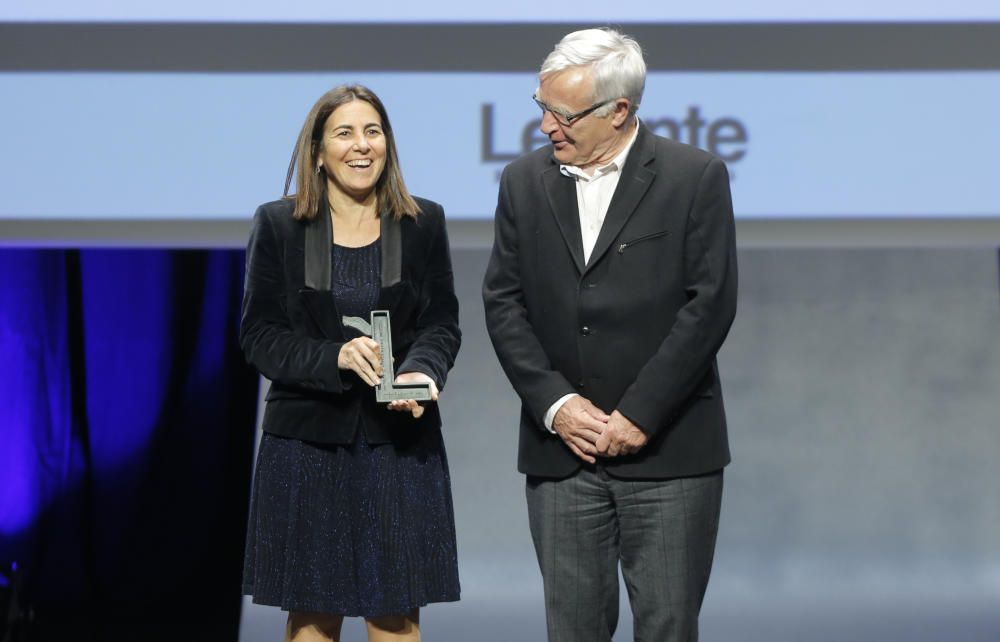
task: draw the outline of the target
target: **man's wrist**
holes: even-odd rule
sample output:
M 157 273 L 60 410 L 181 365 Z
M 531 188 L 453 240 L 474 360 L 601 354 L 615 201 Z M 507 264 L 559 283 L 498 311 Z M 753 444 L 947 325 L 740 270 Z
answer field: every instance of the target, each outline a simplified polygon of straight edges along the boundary
M 546 429 L 553 434 L 557 434 L 553 427 L 554 418 L 563 405 L 571 398 L 578 395 L 575 393 L 571 393 L 561 397 L 552 404 L 543 416 L 543 422 Z

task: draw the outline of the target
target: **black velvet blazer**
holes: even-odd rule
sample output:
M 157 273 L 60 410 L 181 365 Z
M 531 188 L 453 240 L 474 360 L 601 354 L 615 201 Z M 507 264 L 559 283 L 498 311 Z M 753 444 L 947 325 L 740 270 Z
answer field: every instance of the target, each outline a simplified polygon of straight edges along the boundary
M 294 201 L 285 199 L 262 204 L 256 211 L 247 251 L 247 267 L 239 341 L 248 361 L 271 381 L 262 427 L 269 433 L 320 443 L 347 444 L 354 440 L 357 427 L 363 425 L 368 443 L 413 444 L 441 426 L 437 403 L 431 403 L 419 420 L 375 402 L 374 391 L 352 371 L 338 369 L 338 353 L 347 339 L 331 288 L 331 251 L 332 229 L 326 205 L 312 222 L 293 219 Z M 396 372 L 419 371 L 432 377 L 441 391 L 462 342 L 443 209 L 435 202 L 417 198 L 421 211 L 417 218 L 381 216 L 381 292 L 375 309 L 389 309 Z

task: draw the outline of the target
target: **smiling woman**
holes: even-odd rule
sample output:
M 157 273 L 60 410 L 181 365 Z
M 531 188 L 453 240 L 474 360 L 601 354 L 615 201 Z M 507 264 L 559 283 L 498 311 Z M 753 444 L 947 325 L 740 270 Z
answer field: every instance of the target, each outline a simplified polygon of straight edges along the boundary
M 385 165 L 386 145 L 380 116 L 369 103 L 355 100 L 342 106 L 327 118 L 324 128 L 319 152 L 318 171 L 326 173 L 329 182 L 333 183 L 331 192 L 338 192 L 351 198 L 363 199 L 371 195 Z
M 458 316 L 443 210 L 438 204 L 410 196 L 403 181 L 388 115 L 377 96 L 362 86 L 340 86 L 323 95 L 310 112 L 300 133 L 286 179 L 285 198 L 258 207 L 247 253 L 247 271 L 240 339 L 246 358 L 272 382 L 264 415 L 247 538 L 243 590 L 257 603 L 278 606 L 289 612 L 285 640 L 338 640 L 343 616 L 364 616 L 370 640 L 419 640 L 419 608 L 429 603 L 459 599 L 454 521 L 449 478 L 436 401 L 460 346 Z M 382 380 L 380 344 L 342 322 L 345 317 L 366 317 L 375 309 L 389 311 L 398 383 L 427 383 L 433 400 L 426 407 L 411 399 L 378 404 L 372 388 Z M 287 194 L 294 177 L 297 191 Z
M 349 196 L 356 201 L 360 198 L 376 199 L 379 208 L 395 217 L 416 215 L 420 209 L 407 190 L 403 180 L 391 124 L 382 101 L 367 88 L 359 85 L 345 85 L 334 88 L 319 98 L 309 113 L 298 137 L 286 176 L 284 195 L 294 200 L 294 218 L 312 220 L 319 214 L 322 195 Z M 353 180 L 344 183 L 338 170 L 350 160 L 357 164 L 364 158 L 373 160 L 371 171 L 362 174 L 374 180 L 357 183 Z M 294 197 L 288 194 L 294 177 L 296 189 Z M 374 199 L 365 205 L 374 205 Z

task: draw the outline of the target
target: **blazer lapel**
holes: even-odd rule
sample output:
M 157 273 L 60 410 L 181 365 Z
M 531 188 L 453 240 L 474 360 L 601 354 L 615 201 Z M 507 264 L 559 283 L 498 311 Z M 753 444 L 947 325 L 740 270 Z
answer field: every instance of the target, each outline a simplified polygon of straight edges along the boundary
M 331 260 L 332 230 L 329 211 L 325 199 L 316 217 L 305 226 L 304 255 L 304 282 L 306 287 L 319 291 L 327 291 L 331 289 L 331 281 L 332 265 Z
M 381 286 L 383 289 L 393 286 L 401 280 L 402 255 L 402 234 L 400 220 L 388 212 L 383 212 L 380 216 L 381 222 L 380 238 L 381 260 Z
M 321 206 L 316 218 L 306 224 L 304 235 L 304 281 L 305 287 L 300 293 L 305 308 L 321 332 L 328 338 L 335 341 L 342 341 L 344 337 L 341 323 L 332 292 L 332 227 L 328 207 L 325 201 Z
M 613 196 L 586 269 L 596 264 L 607 251 L 635 210 L 651 185 L 657 174 L 649 167 L 655 157 L 655 141 L 651 133 L 640 123 L 640 129 L 633 147 L 628 156 L 617 187 Z
M 560 172 L 558 164 L 554 160 L 552 166 L 542 172 L 542 180 L 549 203 L 564 240 L 571 254 L 578 271 L 582 273 L 584 269 L 582 238 L 580 227 L 579 212 L 575 186 L 575 181 L 565 176 Z
M 301 291 L 302 299 L 308 312 L 322 332 L 330 339 L 339 341 L 343 340 L 342 324 L 332 292 L 332 228 L 327 204 L 323 203 L 316 218 L 306 225 L 304 244 L 304 276 L 305 288 Z M 405 286 L 401 282 L 402 260 L 402 231 L 400 221 L 388 213 L 382 213 L 380 228 L 381 270 L 379 298 L 375 309 L 395 309 Z
M 380 243 L 381 255 L 381 288 L 375 309 L 383 309 L 395 313 L 402 293 L 407 285 L 401 282 L 402 260 L 402 228 L 401 221 L 386 211 L 380 215 L 381 221 Z

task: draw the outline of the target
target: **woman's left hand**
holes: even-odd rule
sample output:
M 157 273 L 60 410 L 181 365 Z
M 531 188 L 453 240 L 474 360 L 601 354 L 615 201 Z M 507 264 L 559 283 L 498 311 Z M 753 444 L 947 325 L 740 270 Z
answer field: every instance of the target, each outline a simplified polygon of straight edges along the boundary
M 425 383 L 430 384 L 431 400 L 438 401 L 438 390 L 433 379 L 424 373 L 416 372 L 405 372 L 397 375 L 393 383 L 400 384 Z M 415 419 L 421 417 L 425 409 L 416 400 L 410 399 L 405 400 L 396 400 L 389 402 L 388 409 L 399 411 L 409 411 Z

